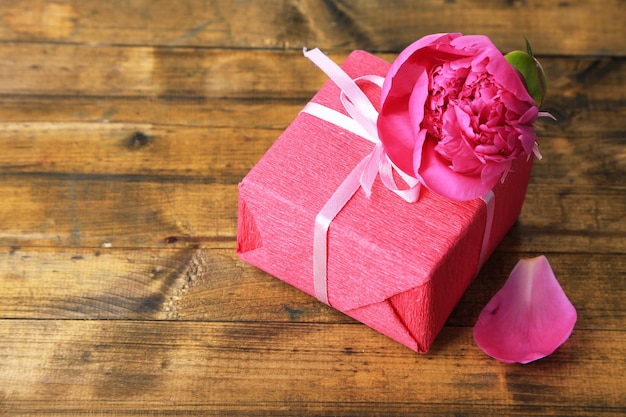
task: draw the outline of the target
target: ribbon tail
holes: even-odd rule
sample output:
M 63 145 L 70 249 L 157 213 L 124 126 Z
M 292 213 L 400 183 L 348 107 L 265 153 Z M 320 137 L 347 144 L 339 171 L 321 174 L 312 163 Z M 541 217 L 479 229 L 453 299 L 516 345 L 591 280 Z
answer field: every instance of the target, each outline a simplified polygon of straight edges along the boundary
M 360 182 L 363 189 L 368 199 L 372 198 L 371 197 L 373 184 L 378 174 L 379 166 L 379 161 L 384 154 L 384 150 L 382 149 L 382 145 L 379 143 L 374 149 L 370 155 L 366 157 L 367 161 L 360 176 Z
M 495 208 L 495 195 L 492 189 L 487 194 L 481 197 L 486 206 L 486 222 L 485 227 L 479 259 L 479 262 L 477 272 L 482 268 L 487 259 L 492 227 Z
M 351 172 L 336 190 L 317 215 L 315 220 L 313 254 L 313 276 L 315 296 L 320 301 L 330 306 L 328 294 L 327 281 L 328 241 L 328 233 L 330 225 L 334 219 L 361 186 L 360 181 L 361 173 L 368 161 L 368 158 L 364 158 Z
M 557 121 L 557 119 L 555 116 L 548 112 L 543 111 L 539 111 L 538 113 L 538 117 L 545 117 L 550 118 L 555 121 Z
M 381 180 L 386 187 L 404 200 L 409 203 L 413 203 L 417 201 L 419 197 L 421 185 L 417 179 L 407 174 L 395 167 L 385 153 L 380 160 L 380 165 L 379 169 Z M 409 188 L 399 189 L 393 176 L 393 169 L 395 168 L 399 175 Z

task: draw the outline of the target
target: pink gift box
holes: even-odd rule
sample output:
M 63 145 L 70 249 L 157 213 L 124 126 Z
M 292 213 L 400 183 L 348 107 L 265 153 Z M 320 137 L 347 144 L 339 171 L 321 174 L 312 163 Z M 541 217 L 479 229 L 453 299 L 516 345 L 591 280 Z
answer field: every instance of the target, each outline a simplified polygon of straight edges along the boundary
M 418 202 L 408 203 L 383 186 L 377 178 L 370 199 L 360 189 L 333 220 L 328 231 L 327 288 L 329 305 L 418 352 L 426 352 L 460 298 L 477 273 L 487 218 L 486 203 L 480 199 L 464 202 L 450 201 L 431 192 L 423 186 Z M 306 113 L 301 113 L 239 184 L 239 217 L 237 252 L 241 259 L 315 297 L 313 271 L 313 238 L 315 217 L 351 171 L 375 147 L 372 143 L 342 128 Z M 493 222 L 486 252 L 490 255 L 520 214 L 533 162 L 525 158 L 516 161 L 505 181 L 494 188 Z M 363 51 L 354 51 L 341 67 L 352 78 L 370 74 L 384 76 L 391 64 Z M 330 79 L 311 100 L 346 114 L 340 101 L 340 90 Z M 378 109 L 380 89 L 369 83 L 361 87 Z

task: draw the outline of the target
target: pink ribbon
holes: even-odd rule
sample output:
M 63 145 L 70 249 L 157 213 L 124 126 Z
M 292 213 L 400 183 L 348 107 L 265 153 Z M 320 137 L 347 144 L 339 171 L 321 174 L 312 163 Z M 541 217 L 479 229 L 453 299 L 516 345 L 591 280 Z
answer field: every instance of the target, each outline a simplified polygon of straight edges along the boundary
M 487 194 L 481 197 L 486 206 L 486 222 L 482 240 L 481 251 L 480 251 L 478 267 L 476 273 L 482 268 L 487 259 L 488 251 L 495 208 L 495 195 L 492 189 Z
M 349 116 L 328 107 L 311 102 L 306 105 L 302 111 L 347 130 L 373 143 L 375 146 L 371 153 L 362 159 L 339 186 L 317 215 L 315 220 L 313 254 L 313 274 L 315 297 L 322 302 L 330 306 L 327 285 L 328 234 L 330 225 L 338 213 L 344 208 L 355 193 L 362 187 L 367 197 L 371 198 L 372 186 L 378 174 L 384 186 L 409 203 L 417 201 L 421 185 L 418 179 L 405 173 L 396 167 L 384 151 L 382 144 L 378 136 L 377 123 L 378 113 L 374 106 L 355 82 L 363 80 L 370 82 L 382 88 L 384 78 L 376 75 L 368 75 L 353 79 L 335 63 L 318 49 L 305 50 L 304 55 L 320 68 L 341 89 L 340 100 Z M 485 263 L 493 216 L 494 196 L 492 191 L 482 198 L 487 207 L 487 221 L 480 254 L 479 268 Z M 409 188 L 399 188 L 393 175 L 394 169 Z

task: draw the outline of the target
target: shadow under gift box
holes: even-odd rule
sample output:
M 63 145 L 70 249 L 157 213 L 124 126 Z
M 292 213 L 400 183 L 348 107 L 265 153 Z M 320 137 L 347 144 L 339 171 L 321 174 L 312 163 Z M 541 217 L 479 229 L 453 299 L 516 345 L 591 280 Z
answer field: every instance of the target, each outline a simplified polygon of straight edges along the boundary
M 370 200 L 360 189 L 331 223 L 328 233 L 327 285 L 329 302 L 333 307 L 418 352 L 426 353 L 451 312 L 477 273 L 487 214 L 486 203 L 480 199 L 456 203 L 437 195 L 423 187 L 418 202 L 408 203 L 384 187 L 377 178 Z M 313 240 L 315 217 L 355 166 L 373 150 L 372 143 L 339 127 L 306 113 L 300 113 L 296 118 L 240 183 L 237 252 L 241 259 L 314 296 L 313 265 Z M 494 189 L 495 205 L 487 253 L 491 253 L 517 219 L 521 210 L 532 166 L 532 158 L 522 157 L 516 160 L 504 183 L 498 183 Z M 353 79 L 368 74 L 384 76 L 390 67 L 389 63 L 363 51 L 354 51 L 341 66 Z M 340 102 L 340 90 L 330 79 L 311 100 L 346 114 Z M 368 83 L 359 85 L 379 111 L 380 88 Z

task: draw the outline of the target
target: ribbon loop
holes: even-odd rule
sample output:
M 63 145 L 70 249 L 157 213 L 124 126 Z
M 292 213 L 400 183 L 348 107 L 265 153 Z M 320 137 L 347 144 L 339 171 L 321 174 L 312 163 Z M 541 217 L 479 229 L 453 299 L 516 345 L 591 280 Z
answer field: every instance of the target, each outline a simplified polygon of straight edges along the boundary
M 317 48 L 310 50 L 303 49 L 304 55 L 320 68 L 341 89 L 340 100 L 349 116 L 316 103 L 308 103 L 302 111 L 341 127 L 366 139 L 376 145 L 372 153 L 365 157 L 369 162 L 365 166 L 361 176 L 361 185 L 368 198 L 371 196 L 371 189 L 376 177 L 380 172 L 382 183 L 388 188 L 406 201 L 411 203 L 416 201 L 419 194 L 419 180 L 401 171 L 390 162 L 391 171 L 386 163 L 381 163 L 384 159 L 388 160 L 378 136 L 377 126 L 378 112 L 367 96 L 356 83 L 360 81 L 366 81 L 382 88 L 384 77 L 373 75 L 366 75 L 353 79 L 347 74 L 340 67 Z M 397 171 L 399 175 L 407 185 L 409 189 L 399 189 L 393 178 L 393 170 Z

